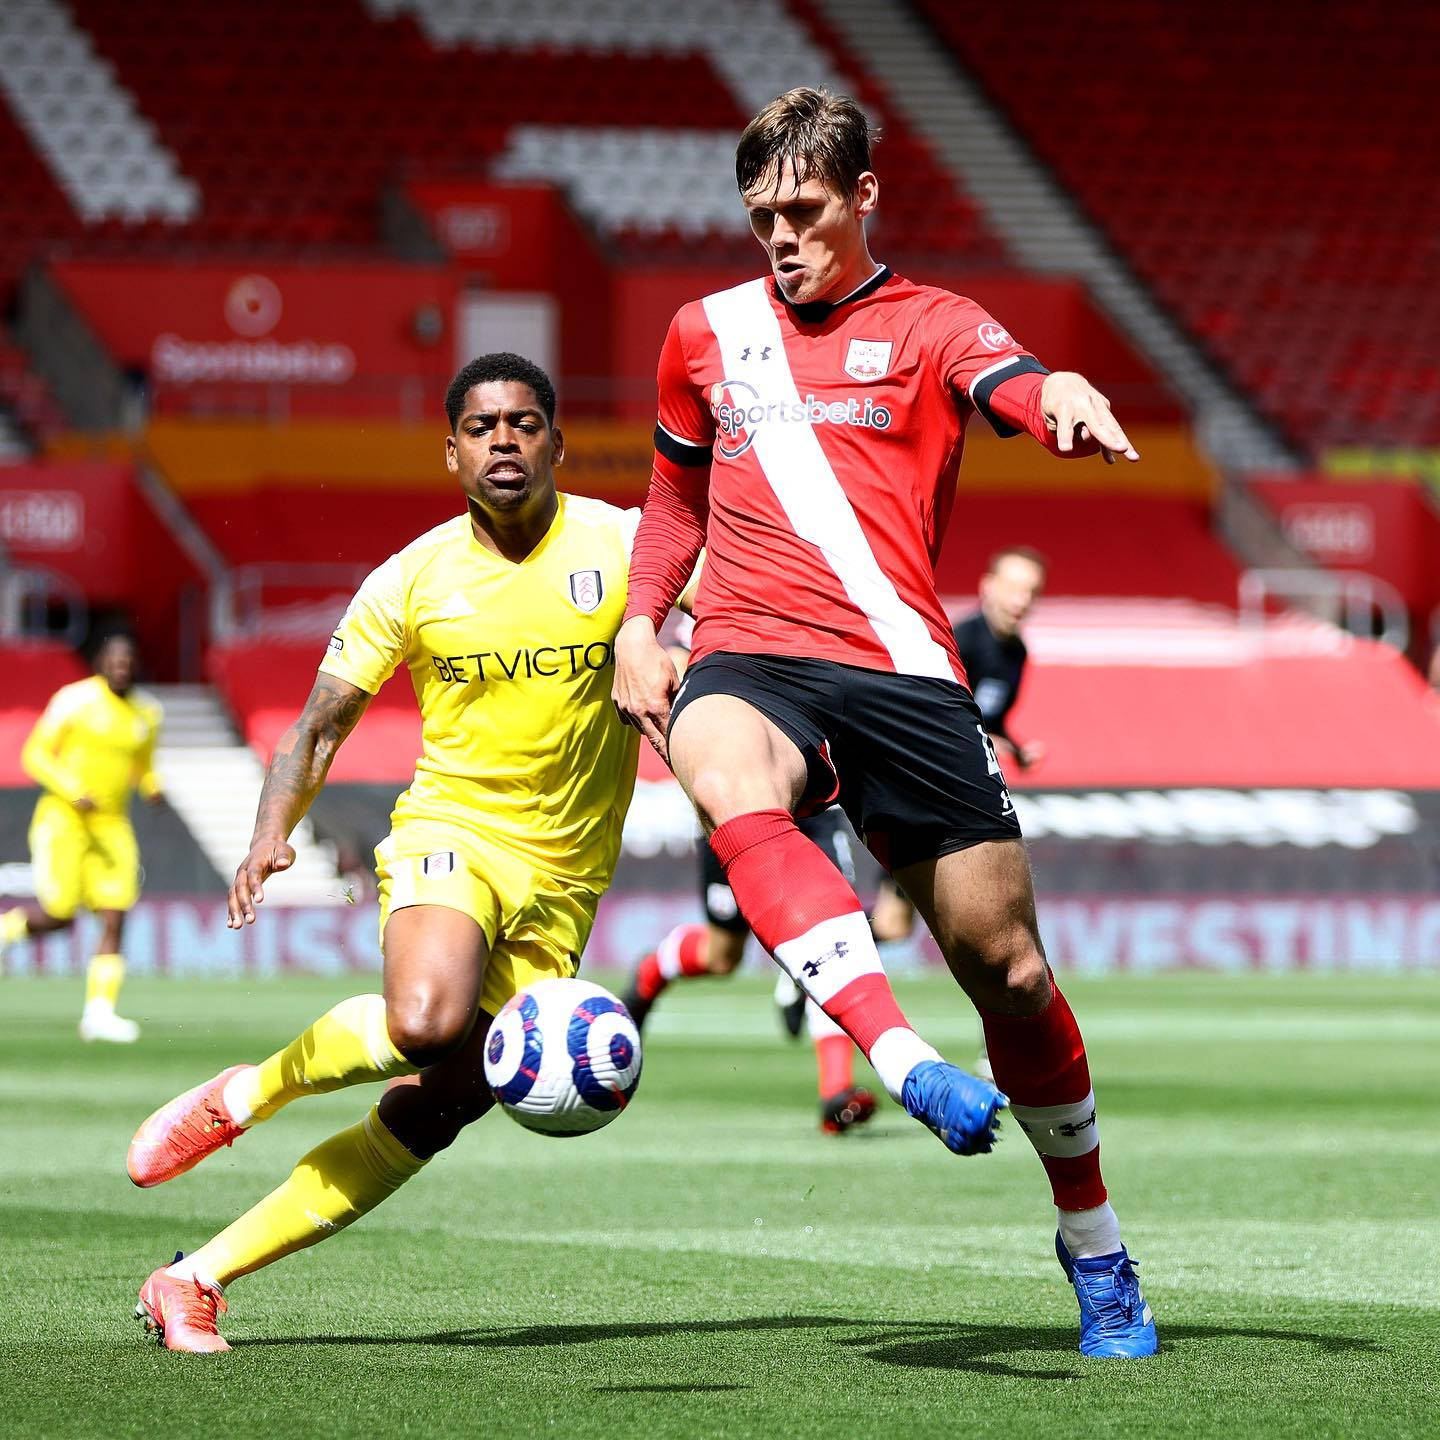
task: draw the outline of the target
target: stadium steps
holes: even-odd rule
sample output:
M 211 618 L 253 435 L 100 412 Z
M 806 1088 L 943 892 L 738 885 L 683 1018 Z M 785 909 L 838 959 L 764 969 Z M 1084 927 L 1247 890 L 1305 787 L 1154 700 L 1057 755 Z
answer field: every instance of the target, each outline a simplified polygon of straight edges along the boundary
M 221 876 L 231 877 L 247 853 L 265 771 L 258 757 L 236 734 L 221 701 L 210 687 L 198 685 L 149 686 L 165 710 L 164 723 L 155 761 L 169 801 Z M 305 905 L 340 903 L 344 884 L 337 872 L 333 848 L 318 841 L 308 821 L 303 819 L 291 837 L 297 853 L 296 863 L 281 883 L 267 890 L 267 903 Z
M 988 222 L 1023 263 L 1038 272 L 1077 275 L 1147 357 L 1168 376 L 1195 414 L 1204 444 L 1221 464 L 1240 469 L 1293 470 L 1296 462 L 1274 433 L 1221 379 L 1198 350 L 1125 267 L 975 83 L 945 51 L 925 24 L 902 7 L 873 5 L 872 0 L 816 0 L 824 14 L 855 50 L 865 56 L 872 75 L 888 89 L 893 106 L 954 173 L 961 186 L 984 208 Z

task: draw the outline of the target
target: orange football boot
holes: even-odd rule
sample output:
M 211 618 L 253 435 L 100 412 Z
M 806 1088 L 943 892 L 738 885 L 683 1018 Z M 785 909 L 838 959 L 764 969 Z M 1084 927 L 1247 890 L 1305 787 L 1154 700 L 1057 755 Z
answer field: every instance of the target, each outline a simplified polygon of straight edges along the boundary
M 132 1139 L 127 1156 L 127 1170 L 134 1184 L 147 1189 L 183 1174 L 222 1146 L 228 1146 L 246 1132 L 234 1122 L 223 1102 L 223 1087 L 232 1076 L 252 1066 L 236 1065 L 159 1107 L 141 1126 Z
M 228 1352 L 231 1348 L 217 1330 L 217 1317 L 228 1309 L 223 1293 L 195 1278 L 181 1279 L 168 1275 L 164 1266 L 151 1274 L 140 1291 L 135 1316 L 145 1322 L 145 1329 L 172 1351 L 197 1354 Z

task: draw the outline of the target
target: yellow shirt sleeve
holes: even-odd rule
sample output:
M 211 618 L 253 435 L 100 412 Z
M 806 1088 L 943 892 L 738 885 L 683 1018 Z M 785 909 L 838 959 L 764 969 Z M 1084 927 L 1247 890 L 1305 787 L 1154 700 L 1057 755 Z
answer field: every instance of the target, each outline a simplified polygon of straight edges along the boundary
M 318 669 L 375 695 L 403 659 L 408 645 L 408 629 L 405 617 L 405 579 L 401 556 L 395 555 L 371 572 L 353 598 L 330 642 Z
M 44 789 L 72 803 L 84 797 L 85 787 L 80 777 L 60 762 L 58 756 L 70 721 L 79 700 L 68 685 L 53 696 L 22 748 L 21 764 L 26 773 Z
M 148 734 L 136 758 L 135 774 L 137 787 L 143 798 L 150 799 L 163 793 L 163 784 L 154 766 L 154 755 L 163 713 L 158 704 L 152 702 L 145 705 L 145 716 L 148 723 Z

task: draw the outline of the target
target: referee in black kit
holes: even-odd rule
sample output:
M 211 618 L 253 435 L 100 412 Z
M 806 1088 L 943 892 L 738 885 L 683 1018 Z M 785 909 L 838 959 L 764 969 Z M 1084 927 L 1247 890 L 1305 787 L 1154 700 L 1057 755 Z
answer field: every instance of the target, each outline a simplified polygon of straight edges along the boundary
M 997 550 L 979 584 L 980 609 L 954 625 L 953 632 L 969 684 L 988 732 L 1003 762 L 1009 759 L 1025 769 L 1043 757 L 1043 743 L 1018 741 L 1007 729 L 1007 717 L 1018 697 L 1028 653 L 1019 630 L 1043 590 L 1046 576 L 1046 561 L 1038 551 L 1022 545 Z

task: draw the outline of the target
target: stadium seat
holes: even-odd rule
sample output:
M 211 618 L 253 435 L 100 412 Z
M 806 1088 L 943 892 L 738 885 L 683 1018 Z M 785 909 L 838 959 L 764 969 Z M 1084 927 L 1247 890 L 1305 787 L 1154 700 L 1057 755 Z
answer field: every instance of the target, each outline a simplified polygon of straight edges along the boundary
M 1390 377 L 1426 371 L 1440 351 L 1440 305 L 1433 286 L 1433 237 L 1440 225 L 1440 192 L 1423 157 L 1436 154 L 1440 130 L 1430 96 L 1440 33 L 1440 9 L 1418 5 L 1383 9 L 1346 0 L 1321 0 L 1296 17 L 1227 0 L 1198 9 L 1151 0 L 1081 0 L 1067 7 L 1063 29 L 1044 10 L 954 6 L 943 0 L 917 0 L 922 12 L 1142 277 L 1297 445 L 1314 450 L 1343 445 L 1433 445 L 1440 442 L 1440 412 L 1420 386 L 1409 401 L 1384 396 Z M 1073 36 L 1107 58 L 1104 74 L 1076 60 Z

